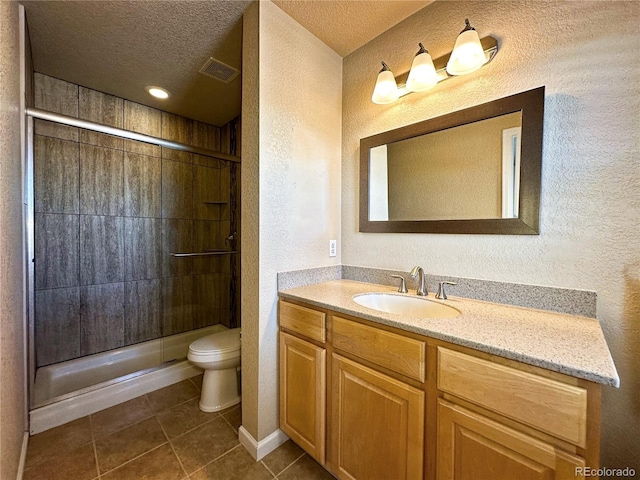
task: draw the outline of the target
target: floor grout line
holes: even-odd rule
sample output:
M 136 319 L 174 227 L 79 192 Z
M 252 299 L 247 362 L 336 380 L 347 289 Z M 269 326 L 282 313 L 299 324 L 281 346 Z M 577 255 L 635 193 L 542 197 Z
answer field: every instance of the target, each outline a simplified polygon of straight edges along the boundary
M 117 433 L 119 433 L 128 428 L 132 427 L 152 418 L 156 415 L 153 414 L 149 416 L 141 419 L 136 420 L 132 423 L 126 425 L 121 428 L 118 429 L 108 433 L 109 434 L 104 434 L 98 437 L 96 437 L 93 431 L 92 430 L 92 434 L 94 437 L 94 441 L 97 439 L 97 440 L 101 440 Z
M 29 434 L 29 445 L 31 446 L 34 437 L 37 437 L 53 430 L 67 425 L 74 422 L 87 418 L 89 422 L 90 431 L 92 434 L 90 415 L 87 415 L 78 419 L 70 421 L 43 431 L 33 435 Z M 93 435 L 91 439 L 86 441 L 69 447 L 65 447 L 63 453 L 68 453 L 79 448 L 87 445 L 93 442 Z M 51 460 L 55 458 L 60 455 L 60 451 L 56 451 L 56 455 L 52 457 L 46 457 L 30 465 L 29 466 L 25 465 L 25 470 L 30 469 L 40 464 Z M 29 454 L 29 446 L 26 453 Z
M 201 392 L 201 387 L 197 385 L 194 379 L 198 377 L 200 375 L 195 375 L 197 376 L 189 377 L 188 380 L 199 390 L 197 391 Z M 202 375 L 204 374 L 199 374 Z
M 130 463 L 151 452 L 160 448 L 170 442 L 163 442 L 162 444 L 158 445 L 131 459 L 121 464 L 114 468 L 104 472 L 103 475 L 109 474 L 114 471 Z
M 276 477 L 276 478 L 280 477 L 283 473 L 289 469 L 303 457 L 305 456 L 305 455 L 304 451 L 301 455 L 294 460 L 279 473 Z
M 156 412 L 150 404 L 150 409 L 153 413 L 151 414 L 156 415 L 157 415 L 163 412 L 184 404 L 194 400 L 195 399 L 200 397 L 200 395 L 198 395 L 188 399 L 171 406 L 164 408 L 163 409 Z M 149 400 L 149 404 L 151 403 Z
M 192 475 L 198 471 L 199 471 L 205 468 L 228 454 L 237 449 L 241 446 L 240 442 L 239 444 L 230 449 L 207 463 L 199 469 L 191 473 L 190 475 Z
M 157 417 L 155 417 L 160 427 L 164 434 L 171 449 L 179 464 L 187 479 L 189 478 L 189 474 L 186 470 L 171 441 L 169 438 L 167 433 L 164 427 Z
M 89 423 L 91 435 L 92 441 L 91 439 L 94 455 L 94 457 L 96 464 L 97 479 L 100 480 L 101 478 L 100 465 L 98 459 L 97 452 L 97 448 L 95 439 L 95 435 L 93 427 L 93 420 L 91 415 L 89 415 Z
M 238 433 L 238 429 L 232 425 L 230 421 L 225 417 L 228 413 L 232 413 L 231 412 L 236 409 L 232 409 L 234 410 L 230 410 L 224 414 L 220 414 L 220 418 L 221 416 L 225 422 L 233 429 L 236 434 Z M 240 408 L 242 407 L 237 407 Z
M 169 439 L 170 442 L 179 438 L 189 433 L 190 433 L 206 424 L 210 423 L 218 418 L 219 418 L 223 417 L 219 413 L 218 415 L 194 427 L 180 434 L 173 438 Z M 158 421 L 160 424 L 159 420 Z
M 268 472 L 272 475 L 273 479 L 276 479 L 277 477 L 273 472 L 265 463 L 263 460 L 258 461 L 265 467 Z
M 153 412 L 153 409 L 150 402 L 148 397 L 147 394 L 142 394 L 144 395 L 139 396 L 143 398 L 149 411 Z M 134 397 L 134 399 L 140 398 L 138 397 Z
M 138 424 L 151 418 L 155 418 L 161 429 L 166 439 L 166 442 L 156 446 L 125 462 L 110 470 L 103 472 L 105 474 L 109 473 L 129 463 L 154 450 L 168 443 L 188 479 L 190 477 L 176 452 L 171 440 L 175 440 L 192 431 L 222 416 L 217 412 L 215 412 L 217 415 L 174 438 L 170 439 L 164 427 L 158 417 L 160 413 L 191 401 L 198 397 L 194 397 L 185 401 L 152 414 L 152 415 L 144 419 L 129 425 L 121 429 L 104 436 L 103 438 L 122 431 L 125 429 Z M 94 453 L 96 456 L 96 460 L 97 466 L 97 453 L 94 439 Z M 98 472 L 100 476 L 101 474 L 98 466 Z M 92 437 L 94 436 L 92 427 Z

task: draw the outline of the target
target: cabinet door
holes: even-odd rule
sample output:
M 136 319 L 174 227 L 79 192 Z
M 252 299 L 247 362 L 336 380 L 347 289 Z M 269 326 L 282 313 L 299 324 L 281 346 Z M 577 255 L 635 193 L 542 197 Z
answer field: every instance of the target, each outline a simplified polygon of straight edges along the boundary
M 582 458 L 568 454 L 547 443 L 524 434 L 467 409 L 440 399 L 438 403 L 437 472 L 437 480 L 514 480 L 559 480 L 584 478 L 582 474 L 585 464 Z
M 332 470 L 341 479 L 368 480 L 412 480 L 422 478 L 424 443 L 424 392 L 338 355 L 332 354 L 332 379 L 331 452 Z
M 284 332 L 280 332 L 280 427 L 291 439 L 319 462 L 324 465 L 325 457 L 325 434 L 326 350 Z

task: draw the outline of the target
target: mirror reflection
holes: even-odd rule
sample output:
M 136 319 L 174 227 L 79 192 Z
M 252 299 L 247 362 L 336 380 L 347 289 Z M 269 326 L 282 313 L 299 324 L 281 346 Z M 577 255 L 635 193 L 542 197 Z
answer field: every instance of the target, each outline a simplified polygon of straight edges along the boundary
M 518 218 L 519 212 L 522 111 L 498 116 L 373 147 L 369 151 L 369 221 L 467 220 L 474 219 L 505 219 Z

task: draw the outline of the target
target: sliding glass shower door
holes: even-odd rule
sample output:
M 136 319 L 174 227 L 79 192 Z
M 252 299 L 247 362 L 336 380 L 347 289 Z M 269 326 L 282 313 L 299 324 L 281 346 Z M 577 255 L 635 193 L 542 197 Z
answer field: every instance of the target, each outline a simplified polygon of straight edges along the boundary
M 52 118 L 33 110 L 34 124 L 32 140 L 33 190 L 33 270 L 32 361 L 34 378 L 31 406 L 45 405 L 58 397 L 185 357 L 185 345 L 219 325 L 239 327 L 238 291 L 239 159 L 234 156 L 236 122 L 218 128 L 36 74 L 36 89 L 48 90 L 50 99 L 61 92 L 76 91 L 79 115 L 102 124 L 119 123 L 155 138 L 168 140 L 159 144 L 134 140 L 136 132 L 109 131 L 110 135 L 96 131 L 93 122 L 74 124 L 66 117 Z M 61 99 L 71 103 L 73 94 Z

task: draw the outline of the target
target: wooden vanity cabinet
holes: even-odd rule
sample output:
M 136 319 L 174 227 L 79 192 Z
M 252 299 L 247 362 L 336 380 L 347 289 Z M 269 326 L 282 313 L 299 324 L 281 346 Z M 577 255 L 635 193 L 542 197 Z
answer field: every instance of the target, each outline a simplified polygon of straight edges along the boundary
M 281 327 L 287 326 L 297 333 L 304 332 L 309 336 L 303 339 L 281 330 L 279 334 L 280 382 L 280 428 L 297 444 L 320 463 L 325 464 L 326 400 L 326 349 L 314 343 L 320 337 L 324 342 L 324 328 L 325 314 L 292 304 L 284 304 L 280 301 L 280 317 Z
M 333 314 L 329 318 L 331 361 L 330 372 L 331 380 L 329 397 L 331 406 L 330 414 L 331 438 L 327 439 L 330 446 L 329 467 L 338 478 L 353 480 L 407 480 L 423 478 L 424 453 L 425 399 L 424 387 L 426 360 L 426 341 L 412 338 Z
M 559 480 L 581 478 L 580 467 L 599 468 L 600 388 L 597 384 L 445 342 L 332 312 L 280 301 L 280 421 L 282 430 L 339 479 L 360 480 Z
M 599 426 L 587 424 L 599 421 L 599 395 L 583 381 L 560 375 L 533 373 L 534 368 L 503 360 L 502 363 L 443 346 L 437 346 L 437 394 L 436 479 L 441 480 L 471 480 L 489 478 L 497 480 L 525 479 L 538 480 L 558 480 L 584 478 L 582 474 L 589 458 L 591 468 L 597 466 Z
M 438 422 L 437 445 L 437 480 L 514 480 L 563 480 L 583 478 L 582 474 L 577 476 L 577 467 L 585 467 L 585 461 L 580 457 L 564 451 L 549 443 L 540 440 L 450 402 L 439 399 L 437 412 Z

